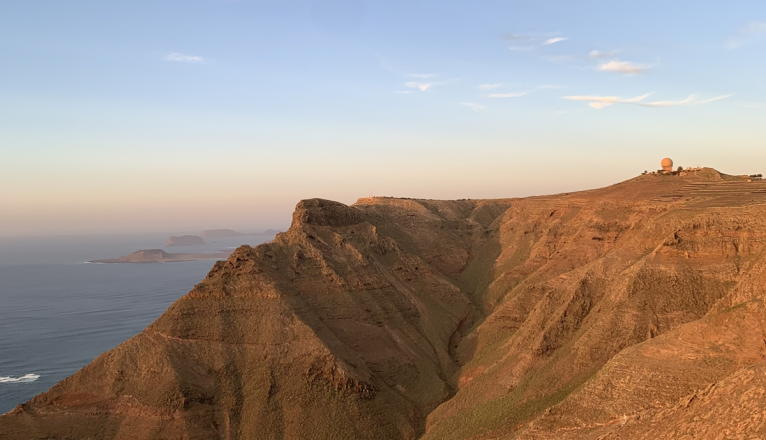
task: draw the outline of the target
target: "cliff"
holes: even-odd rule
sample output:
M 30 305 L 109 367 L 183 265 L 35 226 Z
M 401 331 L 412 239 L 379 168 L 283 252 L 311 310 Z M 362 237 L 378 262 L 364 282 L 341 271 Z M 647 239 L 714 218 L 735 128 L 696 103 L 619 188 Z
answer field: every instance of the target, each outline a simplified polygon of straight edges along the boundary
M 350 206 L 317 198 L 297 204 L 291 227 L 270 243 L 239 247 L 226 261 L 217 262 L 206 278 L 145 330 L 50 389 L 0 418 L 0 436 L 11 438 L 113 438 L 192 439 L 227 438 L 350 439 L 618 439 L 713 438 L 725 431 L 728 438 L 764 438 L 766 346 L 766 257 L 766 185 L 760 182 L 728 181 L 712 170 L 692 176 L 645 175 L 604 189 L 521 199 L 442 201 L 367 197 Z

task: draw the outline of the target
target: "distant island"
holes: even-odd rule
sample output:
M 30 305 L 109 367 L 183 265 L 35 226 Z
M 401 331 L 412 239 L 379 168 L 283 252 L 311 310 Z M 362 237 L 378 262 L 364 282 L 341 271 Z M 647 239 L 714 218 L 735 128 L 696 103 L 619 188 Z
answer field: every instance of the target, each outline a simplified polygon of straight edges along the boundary
M 241 233 L 230 229 L 215 229 L 213 230 L 205 230 L 201 232 L 201 237 L 208 240 L 213 239 L 226 238 L 243 236 L 252 234 Z
M 149 249 L 145 250 L 140 250 L 118 258 L 113 258 L 88 261 L 91 263 L 145 263 L 168 262 L 174 262 L 191 261 L 209 259 L 226 259 L 233 251 L 221 251 L 213 253 L 170 253 L 166 252 L 161 249 Z
M 262 232 L 256 233 L 243 233 L 229 229 L 216 229 L 212 230 L 206 230 L 202 231 L 201 236 L 203 240 L 219 239 L 236 237 L 245 236 L 254 236 L 271 235 L 275 235 L 280 232 L 275 230 L 269 229 Z
M 202 237 L 194 235 L 183 235 L 181 236 L 172 236 L 167 239 L 166 245 L 171 247 L 174 246 L 192 246 L 203 245 L 206 243 Z

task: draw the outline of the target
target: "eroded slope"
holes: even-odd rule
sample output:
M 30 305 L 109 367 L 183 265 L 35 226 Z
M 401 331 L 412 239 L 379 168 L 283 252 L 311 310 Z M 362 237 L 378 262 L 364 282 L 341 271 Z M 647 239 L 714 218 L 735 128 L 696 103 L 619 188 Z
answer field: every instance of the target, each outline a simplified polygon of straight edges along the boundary
M 729 430 L 733 439 L 764 431 L 763 360 L 766 353 L 766 317 L 763 301 L 766 272 L 766 189 L 758 182 L 738 181 L 708 169 L 694 176 L 644 176 L 603 189 L 527 199 L 442 201 L 377 198 L 361 199 L 352 207 L 316 198 L 297 205 L 291 228 L 268 244 L 238 249 L 227 261 L 217 263 L 206 278 L 148 328 L 41 395 L 0 418 L 0 433 L 11 438 L 365 438 L 400 439 L 581 438 L 716 438 L 712 433 Z M 710 418 L 729 407 L 732 418 Z
M 481 228 L 481 223 L 467 218 L 474 210 L 475 202 L 443 202 L 464 215 L 448 219 L 432 212 L 415 215 L 423 230 L 436 231 L 424 238 L 416 234 L 403 245 L 380 229 L 402 234 L 383 214 L 409 219 L 423 204 L 400 206 L 393 199 L 386 207 L 352 208 L 338 203 L 314 199 L 298 204 L 291 229 L 268 244 L 241 247 L 225 262 L 218 262 L 205 279 L 142 333 L 106 353 L 79 372 L 0 419 L 0 432 L 13 438 L 416 438 L 424 431 L 425 416 L 453 393 L 450 379 L 459 369 L 448 348 L 459 340 L 459 328 L 479 316 L 469 300 L 445 273 L 460 271 L 470 258 L 472 241 L 454 231 Z M 426 242 L 439 242 L 439 253 L 424 251 Z

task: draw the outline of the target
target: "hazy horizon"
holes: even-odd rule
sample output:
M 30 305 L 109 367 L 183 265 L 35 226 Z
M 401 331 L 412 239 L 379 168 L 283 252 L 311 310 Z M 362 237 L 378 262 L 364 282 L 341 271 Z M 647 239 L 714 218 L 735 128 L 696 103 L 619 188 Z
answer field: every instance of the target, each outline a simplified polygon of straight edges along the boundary
M 677 166 L 707 166 L 732 175 L 766 172 L 766 91 L 761 80 L 766 67 L 766 3 L 749 1 L 734 4 L 650 1 L 634 4 L 553 1 L 421 2 L 342 0 L 315 1 L 229 0 L 98 2 L 81 0 L 64 2 L 8 2 L 0 7 L 0 99 L 0 236 L 136 233 L 224 228 L 253 230 L 285 227 L 298 200 L 319 197 L 348 203 L 372 195 L 438 199 L 518 197 L 584 190 L 609 185 L 658 168 L 662 157 L 671 157 Z
M 264 228 L 211 228 L 183 230 L 154 230 L 119 232 L 100 232 L 96 231 L 77 233 L 61 233 L 26 235 L 0 235 L 0 238 L 9 239 L 35 238 L 58 237 L 76 237 L 81 236 L 85 237 L 108 236 L 160 236 L 167 240 L 170 236 L 191 235 L 199 235 L 203 230 L 222 229 L 231 229 L 246 235 L 257 235 L 268 230 L 283 232 L 290 226 Z

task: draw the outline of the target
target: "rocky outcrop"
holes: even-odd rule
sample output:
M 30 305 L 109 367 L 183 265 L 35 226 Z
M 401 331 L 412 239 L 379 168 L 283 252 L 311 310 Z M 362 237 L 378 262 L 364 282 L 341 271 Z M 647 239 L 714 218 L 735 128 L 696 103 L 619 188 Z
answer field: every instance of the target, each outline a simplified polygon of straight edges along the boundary
M 367 197 L 350 206 L 317 198 L 299 202 L 290 229 L 258 247 L 243 246 L 213 267 L 206 278 L 140 334 L 103 355 L 71 377 L 0 418 L 0 434 L 10 438 L 228 438 L 353 439 L 712 438 L 724 431 L 729 439 L 764 437 L 763 363 L 766 358 L 763 278 L 766 270 L 766 192 L 764 187 L 732 185 L 714 170 L 690 176 L 647 175 L 599 190 L 524 199 L 441 201 Z
M 301 201 L 297 206 L 293 214 L 293 227 L 302 224 L 320 226 L 348 226 L 360 223 L 364 220 L 362 215 L 358 210 L 337 202 L 321 199 L 310 199 Z

